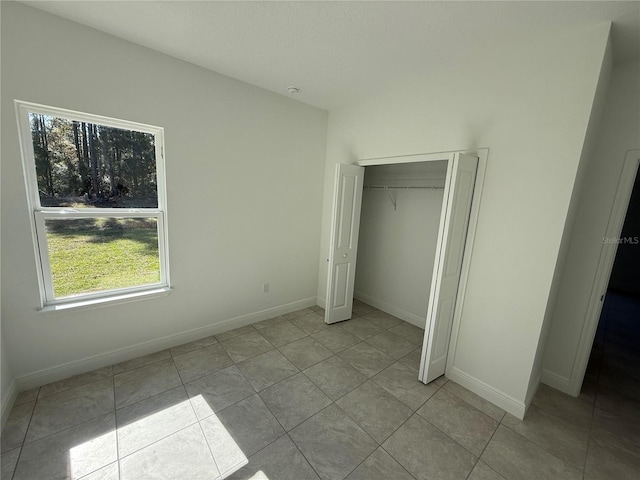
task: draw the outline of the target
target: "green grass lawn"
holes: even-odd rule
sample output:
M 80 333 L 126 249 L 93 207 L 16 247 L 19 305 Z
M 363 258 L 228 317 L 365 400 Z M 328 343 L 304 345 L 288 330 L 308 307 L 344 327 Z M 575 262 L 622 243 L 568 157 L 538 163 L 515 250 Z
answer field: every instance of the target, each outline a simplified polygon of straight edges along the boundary
M 158 239 L 155 219 L 71 219 L 47 221 L 47 238 L 49 249 L 51 270 L 56 298 L 79 294 L 158 283 L 160 279 L 160 269 L 158 251 Z

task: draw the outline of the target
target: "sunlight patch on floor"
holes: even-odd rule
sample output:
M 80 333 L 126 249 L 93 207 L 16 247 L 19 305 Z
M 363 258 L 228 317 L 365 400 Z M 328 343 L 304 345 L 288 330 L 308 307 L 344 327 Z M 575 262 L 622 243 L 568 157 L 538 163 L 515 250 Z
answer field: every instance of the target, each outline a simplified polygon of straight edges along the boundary
M 117 460 L 121 462 L 129 457 L 136 456 L 140 459 L 140 466 L 145 470 L 145 450 L 158 448 L 160 442 L 171 442 L 172 437 L 198 424 L 191 401 L 203 407 L 207 401 L 199 395 L 187 400 L 183 401 L 128 422 L 110 431 L 70 448 L 68 454 L 68 474 L 71 479 L 78 480 L 87 475 L 100 469 Z M 221 480 L 229 476 L 247 464 L 248 459 L 231 434 L 211 409 L 211 415 L 206 418 L 206 426 L 203 425 L 203 444 L 206 438 L 206 449 L 211 451 L 215 464 L 220 472 L 217 478 Z M 173 458 L 165 458 L 162 462 L 167 467 L 178 467 L 185 460 L 179 455 Z M 254 475 L 249 480 L 270 480 L 261 470 Z M 167 425 L 175 425 L 174 430 L 167 431 Z M 178 452 L 185 445 L 176 445 L 175 451 Z M 148 465 L 154 469 L 157 465 Z M 115 450 L 117 444 L 119 452 Z

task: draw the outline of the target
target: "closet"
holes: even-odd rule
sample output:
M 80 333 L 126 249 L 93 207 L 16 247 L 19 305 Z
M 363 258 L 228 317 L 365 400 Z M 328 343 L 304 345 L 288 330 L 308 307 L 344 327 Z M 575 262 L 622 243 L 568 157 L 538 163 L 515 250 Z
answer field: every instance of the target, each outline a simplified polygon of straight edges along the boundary
M 473 235 L 468 236 L 470 222 L 474 232 L 487 151 L 480 156 L 461 152 L 452 152 L 361 160 L 355 165 L 339 163 L 336 167 L 328 264 L 327 296 L 325 307 L 325 322 L 333 323 L 351 318 L 354 295 L 380 309 L 425 328 L 425 333 L 419 379 L 427 383 L 445 373 L 454 324 L 456 309 L 460 310 L 458 292 L 467 274 Z M 363 237 L 361 254 L 358 247 L 361 227 Z M 425 201 L 421 208 L 420 197 Z
M 354 291 L 354 297 L 366 303 L 424 329 L 436 250 L 447 166 L 447 161 L 436 161 L 372 166 L 365 168 Z

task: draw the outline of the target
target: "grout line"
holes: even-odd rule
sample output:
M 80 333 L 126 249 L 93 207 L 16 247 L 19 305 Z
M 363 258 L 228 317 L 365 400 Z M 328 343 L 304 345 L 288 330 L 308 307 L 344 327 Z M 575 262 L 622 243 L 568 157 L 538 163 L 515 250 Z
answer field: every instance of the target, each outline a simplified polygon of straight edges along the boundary
M 37 402 L 37 401 L 40 397 L 42 389 L 42 386 L 40 386 L 39 388 L 38 386 L 38 391 L 36 395 L 35 401 Z
M 193 341 L 178 345 L 174 347 L 170 347 L 168 350 L 170 354 L 171 358 L 175 359 L 177 357 L 194 352 L 198 350 L 214 346 L 215 345 L 220 345 L 220 343 L 216 338 L 214 342 L 206 345 L 202 345 L 192 349 L 176 354 L 172 350 L 179 347 L 197 342 L 200 340 L 211 337 L 212 336 L 204 337 L 202 339 L 198 339 Z
M 301 371 L 305 369 L 310 368 L 320 363 L 334 355 L 334 354 L 331 355 L 303 368 L 301 368 L 294 364 L 292 360 L 280 349 L 282 347 L 278 347 L 277 350 L 290 362 L 297 368 Z M 315 343 L 318 343 L 324 348 L 331 353 L 328 349 L 318 342 Z
M 386 450 L 386 449 L 383 444 L 385 443 L 397 432 L 412 418 L 416 415 L 418 414 L 414 412 L 391 433 L 379 446 L 381 448 L 393 459 L 400 465 L 404 468 L 404 467 L 399 459 L 394 456 L 390 451 Z M 409 472 L 412 477 L 414 476 Z M 419 418 L 423 418 L 421 417 L 418 415 Z
M 332 405 L 339 409 L 345 415 L 372 441 L 377 445 L 375 449 L 361 462 L 357 466 L 350 470 L 346 476 L 350 475 L 357 467 L 362 463 L 382 445 L 379 443 L 354 419 L 343 409 L 338 405 L 336 400 L 331 403 L 295 427 L 294 429 L 310 420 L 314 417 L 318 415 L 322 412 L 331 407 Z M 292 437 L 293 443 L 297 445 Z M 318 473 L 319 477 L 322 478 L 322 476 Z
M 121 475 L 120 464 L 120 460 L 130 456 L 158 442 L 176 434 L 196 424 L 198 424 L 202 432 L 208 447 L 210 448 L 200 424 L 200 420 L 196 414 L 184 383 L 179 375 L 181 385 L 170 388 L 145 398 L 119 408 L 116 408 L 114 412 L 114 418 L 116 425 L 116 447 L 119 477 Z M 165 435 L 146 445 L 131 452 L 121 458 L 117 432 L 119 428 L 117 420 L 117 411 L 121 410 L 166 393 L 181 387 L 194 414 L 195 422 L 189 424 L 167 435 Z M 114 408 L 116 403 L 115 394 L 115 377 L 114 380 Z M 215 459 L 212 452 L 212 456 L 216 465 Z M 174 361 L 174 367 L 177 369 Z
M 16 448 L 21 448 L 40 439 L 38 439 L 28 442 L 26 441 L 31 425 L 37 404 L 39 403 L 37 399 L 33 401 L 33 405 L 31 409 L 31 412 L 29 416 L 29 420 L 27 423 L 27 427 L 23 436 L 22 441 Z M 20 455 L 23 453 L 21 449 Z M 17 462 L 16 464 L 16 470 L 17 468 Z M 46 438 L 45 436 L 41 438 Z M 24 405 L 26 404 L 21 404 Z M 15 469 L 14 472 L 15 474 Z
M 255 389 L 243 371 L 239 367 L 238 369 L 247 383 L 254 391 L 254 393 L 248 397 L 244 399 L 249 398 L 254 395 L 257 395 L 260 400 L 265 406 L 270 413 L 280 425 L 284 432 L 287 433 L 287 431 L 280 421 L 273 413 L 273 412 Z M 298 371 L 298 372 L 283 379 L 270 386 L 263 389 L 260 391 L 264 391 L 272 386 L 276 385 L 289 378 L 302 372 Z M 221 412 L 232 406 L 237 404 L 240 400 L 232 405 L 226 407 L 219 412 Z M 296 368 L 294 364 L 295 369 Z
M 115 376 L 112 376 L 113 391 L 114 417 L 115 430 L 116 452 L 116 458 L 118 474 L 118 480 L 121 476 L 120 455 L 120 449 L 118 435 L 119 426 L 118 423 L 116 403 Z M 113 367 L 112 372 L 113 374 Z
M 497 431 L 502 424 L 501 421 L 500 421 L 492 433 L 489 439 L 478 456 L 472 468 L 466 478 L 467 479 L 469 478 L 472 472 L 473 472 L 477 465 L 481 460 L 482 456 L 491 442 Z M 502 474 L 498 472 L 492 467 L 485 463 L 491 470 L 496 471 L 497 475 L 503 476 Z
M 416 414 L 415 412 L 406 420 L 393 432 L 385 439 L 385 441 L 379 444 L 379 448 L 385 452 L 413 478 L 417 478 L 407 470 L 401 462 L 388 451 L 384 448 L 383 444 L 390 438 L 408 422 Z M 372 454 L 376 452 L 374 451 Z
M 439 427 L 421 415 L 416 412 L 419 417 L 428 423 L 434 428 L 443 434 L 449 439 L 465 450 L 467 452 L 478 459 L 481 457 L 472 452 L 466 447 L 461 444 L 447 433 Z M 491 439 L 496 432 L 500 425 L 498 425 L 492 434 Z M 486 447 L 486 444 L 483 451 Z M 488 446 L 488 441 L 487 444 Z
M 347 477 L 356 470 L 372 455 L 379 449 L 377 448 L 381 448 L 381 445 L 376 442 L 377 446 L 376 448 L 351 470 L 348 472 L 345 478 Z M 354 422 L 356 421 L 352 419 Z
M 376 452 L 379 448 L 392 458 L 410 477 L 415 479 L 416 477 L 410 472 L 406 469 L 404 465 L 403 465 L 384 448 L 382 444 L 380 444 L 378 448 L 367 457 L 357 468 Z M 387 439 L 391 437 L 391 435 L 390 435 Z M 403 426 L 405 422 L 403 422 Z
M 199 429 L 203 436 L 204 440 L 211 455 L 211 457 L 218 471 L 218 475 L 221 475 L 221 471 L 220 467 L 217 462 L 213 451 L 202 426 L 202 421 L 198 419 L 196 423 L 197 423 Z M 194 407 L 191 404 L 192 408 Z
M 254 394 L 257 395 L 260 400 L 272 416 L 280 426 L 285 434 L 288 433 L 287 430 L 280 420 L 279 420 L 270 408 L 269 406 L 259 394 L 259 393 Z M 279 439 L 282 435 L 278 437 Z M 295 428 L 294 426 L 292 429 Z
M 577 467 L 572 463 L 559 457 L 554 453 L 550 449 L 550 447 L 546 447 L 539 444 L 538 442 L 528 438 L 516 431 L 508 425 L 501 423 L 500 425 L 509 430 L 523 439 L 528 442 L 534 445 L 542 450 L 546 453 L 550 455 L 563 464 L 571 468 L 579 471 L 579 467 Z M 582 473 L 584 476 L 584 469 Z
M 195 422 L 180 428 L 174 432 L 157 439 L 150 443 L 133 451 L 130 453 L 120 458 L 118 453 L 118 463 L 120 463 L 120 460 L 127 458 L 145 449 L 162 441 L 183 431 L 195 425 L 200 422 Z M 206 441 L 206 436 L 205 439 Z
M 202 426 L 202 421 L 209 417 L 202 419 L 199 418 L 191 400 L 191 398 L 188 393 L 184 384 L 183 383 L 183 388 L 187 397 L 187 401 L 188 401 L 197 423 L 200 430 L 206 443 L 212 458 L 215 465 L 218 470 L 218 474 L 221 475 L 221 470 L 216 459 L 213 451 Z M 214 413 L 211 415 L 215 415 L 215 411 Z
M 254 453 L 249 457 L 247 457 L 248 462 L 246 466 L 249 466 L 250 458 L 256 455 L 263 450 L 287 434 L 288 437 L 288 433 L 286 429 L 282 424 L 278 418 L 274 415 L 272 410 L 271 410 L 266 402 L 260 397 L 259 393 L 254 391 L 254 393 L 248 397 L 238 401 L 233 404 L 226 407 L 218 412 L 215 412 L 214 415 L 227 409 L 235 405 L 241 401 L 246 400 L 246 398 L 249 398 L 254 395 L 257 395 L 260 400 L 265 406 L 269 412 L 271 414 L 281 427 L 284 433 L 273 440 Z M 245 379 L 246 382 L 255 390 L 242 370 L 238 368 L 241 374 Z M 294 441 L 289 437 L 293 444 L 297 447 Z M 301 374 L 301 371 L 297 372 Z M 279 382 L 287 379 L 284 379 Z M 304 420 L 302 423 L 307 420 Z M 263 389 L 263 391 L 267 389 Z M 291 377 L 286 378 L 292 378 Z M 294 374 L 295 375 L 298 373 Z M 275 385 L 278 383 L 274 384 Z
M 247 334 L 255 332 L 259 332 L 259 329 L 255 328 L 253 323 L 247 325 L 226 331 L 219 334 L 214 335 L 214 337 L 218 342 L 221 346 L 223 342 L 226 342 Z M 233 332 L 233 331 L 242 329 L 250 327 L 254 330 L 253 331 L 240 334 L 236 335 L 232 337 L 226 338 L 222 340 L 221 340 L 217 337 L 226 333 Z M 202 338 L 206 338 L 208 337 L 204 337 Z
M 427 403 L 441 390 L 443 390 L 447 393 L 456 397 L 470 407 L 483 415 L 488 417 L 498 422 L 488 441 L 483 448 L 482 452 L 478 456 L 473 452 L 453 438 L 453 437 L 436 425 L 434 424 L 428 419 L 419 414 L 416 409 L 415 414 L 428 423 L 473 456 L 477 457 L 476 463 L 480 458 L 490 441 L 502 423 L 479 409 L 460 397 L 444 388 L 444 385 L 439 387 L 437 391 L 428 399 L 424 402 L 418 410 Z
M 12 472 L 9 480 L 13 480 L 13 479 L 18 468 L 18 464 L 20 460 L 22 453 L 23 446 L 19 446 L 21 447 L 16 447 L 20 449 L 20 450 L 18 453 L 18 458 L 17 458 Z
M 385 442 L 413 416 L 415 412 L 413 412 L 396 428 L 381 442 L 379 442 L 372 437 L 351 415 L 339 405 L 335 402 L 337 407 L 341 410 L 364 432 L 379 446 L 377 447 L 382 447 L 382 444 Z M 362 385 L 367 382 L 364 382 Z
M 37 396 L 37 400 L 42 400 L 64 393 L 80 388 L 100 382 L 105 381 L 109 379 L 114 377 L 113 372 L 110 376 L 106 376 L 102 378 L 94 380 L 71 387 L 49 394 L 42 394 L 42 388 L 49 385 L 54 384 L 59 382 L 52 382 L 41 387 L 40 388 Z M 60 382 L 73 378 L 77 376 L 84 375 L 92 372 L 86 372 L 85 374 L 81 374 L 71 377 L 66 378 L 59 381 Z
M 100 419 L 109 415 L 115 415 L 115 411 L 108 411 L 110 412 L 100 414 L 90 419 L 83 421 L 83 422 L 66 427 L 54 432 L 38 438 L 29 442 L 23 442 L 23 444 L 17 448 L 28 446 L 40 441 L 69 430 L 75 428 L 85 425 L 90 422 L 97 421 L 95 420 Z
M 316 474 L 320 480 L 322 477 L 319 471 L 315 468 L 309 460 L 300 449 L 299 447 L 294 440 L 289 434 L 288 431 L 286 434 L 292 443 L 299 453 L 300 453 L 307 463 Z
M 255 390 L 255 389 L 247 377 L 245 376 L 246 377 L 249 384 L 254 390 L 255 394 L 259 395 L 260 393 L 265 391 L 270 388 L 275 386 L 278 385 L 286 380 L 287 380 L 300 373 L 302 373 L 302 371 L 298 369 L 299 368 L 292 364 L 298 371 L 286 377 L 281 379 L 274 383 L 260 390 Z M 244 372 L 240 371 L 242 372 L 244 376 Z
M 175 362 L 176 361 L 172 358 L 173 365 L 177 373 L 181 383 L 183 387 L 187 382 L 185 384 L 185 381 L 182 376 L 180 372 L 180 370 Z M 191 380 L 194 381 L 203 377 L 198 377 L 193 379 Z M 211 372 L 214 373 L 216 372 Z M 138 402 L 133 402 L 136 403 Z
M 130 369 L 117 373 L 115 373 L 115 369 L 113 369 L 113 377 L 120 376 L 140 369 L 146 367 L 153 365 L 160 362 L 165 361 L 169 359 L 173 359 L 169 350 L 165 349 L 148 355 L 154 355 L 166 351 L 170 354 L 168 357 L 156 360 L 150 362 Z M 144 355 L 142 356 L 133 358 L 125 362 L 121 362 L 110 366 L 114 367 L 117 365 L 135 360 L 138 358 L 142 358 L 148 356 Z
M 368 378 L 363 381 L 355 386 L 339 397 L 334 400 L 333 398 L 332 398 L 318 385 L 308 376 L 303 372 L 300 373 L 302 373 L 319 389 L 329 398 L 331 399 L 333 403 L 335 403 L 342 398 L 347 395 L 360 386 L 370 379 L 368 379 Z M 352 369 L 351 365 L 349 365 Z M 360 372 L 358 371 L 358 373 L 362 373 Z M 336 356 L 338 355 L 333 355 Z

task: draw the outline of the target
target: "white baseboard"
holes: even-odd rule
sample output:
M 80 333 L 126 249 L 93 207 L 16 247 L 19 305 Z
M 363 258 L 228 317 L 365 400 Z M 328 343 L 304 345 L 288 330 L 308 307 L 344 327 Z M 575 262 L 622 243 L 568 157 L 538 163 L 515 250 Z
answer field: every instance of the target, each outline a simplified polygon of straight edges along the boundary
M 548 370 L 543 370 L 541 382 L 547 385 L 564 393 L 571 395 L 570 390 L 570 379 L 555 373 Z
M 1 412 L 1 426 L 0 430 L 4 428 L 10 412 L 18 395 L 18 391 L 16 382 L 14 379 L 9 386 L 7 391 L 3 393 L 2 397 Z
M 169 348 L 212 335 L 221 333 L 280 315 L 316 305 L 316 297 L 309 298 L 248 314 L 232 318 L 213 324 L 130 346 L 41 370 L 16 378 L 15 381 L 18 391 L 23 391 L 80 374 Z
M 446 374 L 447 378 L 457 383 L 518 418 L 523 419 L 526 412 L 526 406 L 524 402 L 520 401 L 501 391 L 489 385 L 462 371 L 453 366 Z
M 323 308 L 324 309 L 326 309 L 326 299 L 324 298 L 317 297 L 317 305 Z
M 525 400 L 525 407 L 526 405 L 525 412 L 531 404 L 534 397 L 538 390 L 539 386 L 541 382 L 542 372 L 538 376 L 530 381 L 529 386 Z
M 353 297 L 382 311 L 423 329 L 425 328 L 426 319 L 414 314 L 394 305 L 385 302 L 360 292 L 355 292 Z

